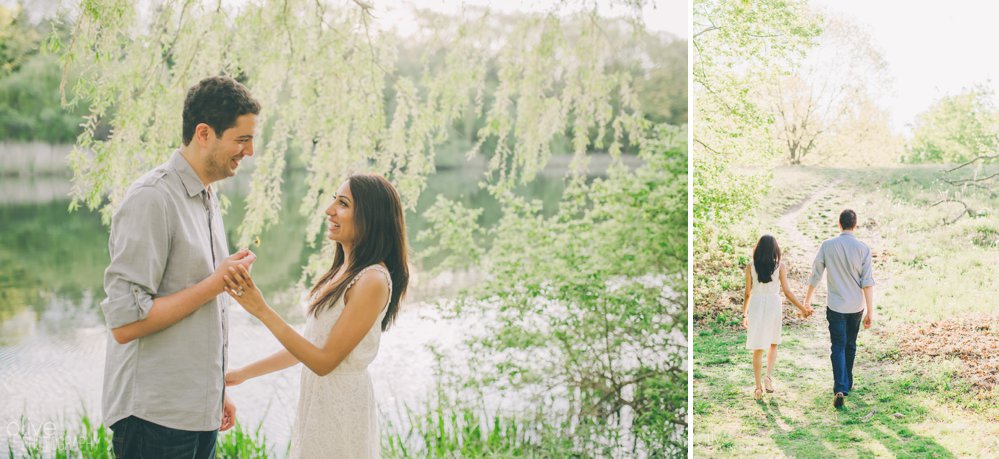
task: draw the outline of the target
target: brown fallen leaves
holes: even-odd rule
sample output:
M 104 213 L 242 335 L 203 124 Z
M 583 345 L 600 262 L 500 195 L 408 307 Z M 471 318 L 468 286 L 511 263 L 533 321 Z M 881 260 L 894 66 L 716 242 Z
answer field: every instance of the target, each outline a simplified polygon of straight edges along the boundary
M 961 376 L 971 383 L 976 390 L 987 391 L 999 386 L 999 315 L 978 315 L 919 324 L 907 329 L 900 330 L 899 350 L 903 356 L 936 358 L 947 357 L 956 357 L 965 364 Z

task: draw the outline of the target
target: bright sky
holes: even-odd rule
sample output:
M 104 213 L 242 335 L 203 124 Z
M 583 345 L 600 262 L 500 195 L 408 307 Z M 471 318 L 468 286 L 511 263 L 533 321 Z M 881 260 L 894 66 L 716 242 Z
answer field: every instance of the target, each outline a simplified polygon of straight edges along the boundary
M 609 0 L 546 0 L 542 1 L 508 0 L 497 1 L 479 0 L 361 0 L 361 2 L 373 5 L 376 17 L 397 23 L 400 29 L 404 29 L 409 17 L 409 11 L 414 7 L 452 13 L 460 12 L 462 5 L 488 6 L 493 10 L 503 12 L 525 11 L 534 12 L 548 11 L 553 5 L 560 5 L 561 10 L 570 11 L 576 5 L 592 5 L 595 1 L 601 13 L 608 16 L 624 16 L 627 11 L 622 7 L 613 7 Z M 688 0 L 648 0 L 647 5 L 643 8 L 642 17 L 648 29 L 655 31 L 667 31 L 682 39 L 688 38 Z M 34 21 L 47 13 L 51 14 L 57 10 L 56 5 L 76 2 L 73 0 L 0 0 L 0 6 L 11 7 L 18 3 L 24 5 Z M 225 5 L 238 5 L 248 0 L 222 0 Z
M 395 23 L 401 32 L 406 32 L 405 27 L 410 9 L 414 7 L 456 14 L 461 11 L 462 5 L 489 6 L 493 11 L 504 12 L 545 12 L 550 10 L 553 5 L 562 4 L 560 8 L 564 11 L 577 11 L 581 9 L 578 5 L 592 5 L 593 1 L 586 0 L 572 1 L 545 1 L 505 0 L 501 1 L 479 0 L 410 0 L 406 1 L 364 0 L 373 3 L 376 17 Z M 688 36 L 688 0 L 650 0 L 643 9 L 642 16 L 647 28 L 654 31 L 666 31 L 685 40 Z M 608 0 L 596 0 L 600 14 L 608 16 L 625 16 L 628 11 L 622 7 L 613 7 Z
M 870 31 L 873 40 L 886 59 L 893 78 L 894 92 L 885 98 L 887 108 L 892 115 L 892 124 L 895 129 L 908 132 L 906 125 L 913 123 L 917 114 L 925 110 L 939 97 L 958 93 L 964 88 L 981 83 L 988 83 L 994 90 L 999 82 L 999 55 L 996 51 L 999 44 L 999 3 L 967 0 L 893 2 L 864 0 L 812 0 L 814 4 L 849 17 Z

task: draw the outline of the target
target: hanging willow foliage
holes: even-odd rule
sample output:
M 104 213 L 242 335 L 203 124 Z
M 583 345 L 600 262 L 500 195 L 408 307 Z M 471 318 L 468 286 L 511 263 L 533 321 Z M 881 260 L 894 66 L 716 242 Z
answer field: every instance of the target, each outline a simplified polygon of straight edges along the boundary
M 587 151 L 604 147 L 617 157 L 641 115 L 628 69 L 613 60 L 621 50 L 612 38 L 645 32 L 637 21 L 633 30 L 610 29 L 594 10 L 586 14 L 517 16 L 514 24 L 485 10 L 468 9 L 460 19 L 426 12 L 416 15 L 427 47 L 424 67 L 415 77 L 396 68 L 403 38 L 379 28 L 371 7 L 363 3 L 292 0 L 264 0 L 227 8 L 221 2 L 165 0 L 149 11 L 141 11 L 129 0 L 83 0 L 77 7 L 75 28 L 69 43 L 57 43 L 64 64 L 63 95 L 66 104 L 86 104 L 90 110 L 69 160 L 73 173 L 72 205 L 100 209 L 106 224 L 130 183 L 144 172 L 165 160 L 180 143 L 182 105 L 187 88 L 208 75 L 228 74 L 243 82 L 263 105 L 258 123 L 263 126 L 246 203 L 246 216 L 238 231 L 238 244 L 245 247 L 278 219 L 283 175 L 290 153 L 298 154 L 307 169 L 307 193 L 299 209 L 307 218 L 306 239 L 312 243 L 321 229 L 325 205 L 347 173 L 360 170 L 385 174 L 398 188 L 408 209 L 413 207 L 434 167 L 435 148 L 447 139 L 449 125 L 470 111 L 484 122 L 475 134 L 477 143 L 469 154 L 489 156 L 485 182 L 497 195 L 533 178 L 547 164 L 555 137 L 568 136 L 575 158 L 572 169 L 577 175 L 585 170 Z M 111 126 L 110 137 L 98 138 L 99 125 Z M 487 72 L 495 72 L 499 85 L 487 86 Z M 322 254 L 315 254 L 310 267 L 314 271 Z M 625 1 L 636 12 L 643 2 Z

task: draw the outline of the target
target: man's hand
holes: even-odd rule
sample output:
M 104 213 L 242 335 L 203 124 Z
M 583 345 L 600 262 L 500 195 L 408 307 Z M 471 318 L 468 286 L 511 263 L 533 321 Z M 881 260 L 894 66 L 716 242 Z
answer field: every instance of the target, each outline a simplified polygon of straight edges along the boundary
M 245 266 L 248 271 L 256 259 L 256 255 L 248 249 L 242 249 L 223 260 L 212 275 L 216 278 L 218 287 L 220 293 L 225 290 L 224 276 L 230 273 L 230 268 L 234 268 L 240 266 Z
M 865 329 L 869 329 L 872 325 L 872 315 L 871 313 L 867 313 L 864 318 L 863 321 L 863 325 Z
M 227 395 L 226 394 L 223 405 L 222 422 L 219 431 L 225 431 L 233 427 L 236 421 L 236 408 Z

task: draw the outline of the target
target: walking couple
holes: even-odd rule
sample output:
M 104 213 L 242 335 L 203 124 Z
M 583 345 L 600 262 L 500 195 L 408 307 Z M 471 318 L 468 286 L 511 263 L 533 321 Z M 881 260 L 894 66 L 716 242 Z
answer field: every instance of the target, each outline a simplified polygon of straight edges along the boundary
M 133 458 L 214 457 L 217 432 L 234 426 L 237 410 L 224 387 L 302 363 L 300 401 L 292 430 L 291 457 L 379 457 L 379 439 L 375 400 L 367 367 L 377 354 L 380 334 L 392 323 L 408 284 L 407 249 L 402 205 L 396 189 L 382 177 L 370 174 L 353 175 L 341 184 L 325 213 L 328 218 L 328 238 L 337 244 L 329 270 L 312 286 L 304 336 L 291 327 L 268 305 L 250 273 L 257 256 L 245 248 L 230 256 L 213 182 L 235 175 L 241 160 L 254 154 L 253 141 L 260 105 L 243 85 L 228 77 L 210 77 L 190 88 L 184 101 L 182 144 L 167 161 L 132 183 L 113 216 L 109 243 L 110 263 L 103 278 L 107 297 L 101 304 L 110 331 L 107 342 L 102 405 L 104 422 L 111 428 L 114 455 Z M 262 322 L 284 348 L 242 368 L 228 369 L 228 314 L 232 299 Z
M 822 243 L 814 260 L 804 303 L 798 301 L 790 288 L 787 277 L 787 265 L 782 258 L 778 243 L 772 235 L 761 236 L 754 250 L 751 263 L 745 268 L 746 282 L 742 324 L 747 330 L 747 349 L 752 350 L 755 385 L 754 398 L 760 400 L 764 392 L 771 393 L 775 391 L 772 378 L 781 336 L 783 314 L 781 292 L 800 310 L 802 317 L 807 319 L 814 311 L 811 305 L 812 295 L 825 272 L 827 281 L 827 305 L 826 314 L 831 345 L 830 357 L 833 371 L 833 406 L 841 408 L 853 387 L 853 369 L 857 346 L 856 341 L 862 322 L 865 329 L 872 325 L 874 308 L 872 255 L 869 247 L 854 236 L 857 220 L 856 212 L 848 209 L 841 212 L 839 219 L 840 235 Z M 768 350 L 766 374 L 761 381 L 762 365 L 762 353 Z

